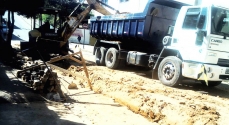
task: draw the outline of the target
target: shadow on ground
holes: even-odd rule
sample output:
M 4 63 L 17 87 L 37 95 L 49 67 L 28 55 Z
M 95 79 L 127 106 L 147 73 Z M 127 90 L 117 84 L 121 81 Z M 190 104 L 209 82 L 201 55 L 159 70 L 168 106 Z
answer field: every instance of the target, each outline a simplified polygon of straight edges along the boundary
M 60 118 L 60 113 L 58 113 L 54 111 L 49 109 L 48 106 L 54 106 L 55 108 L 55 104 L 53 105 L 49 102 L 45 101 L 45 100 L 42 96 L 37 93 L 34 93 L 34 92 L 31 88 L 27 87 L 25 83 L 23 83 L 17 79 L 13 72 L 14 72 L 11 68 L 6 66 L 1 63 L 0 64 L 0 124 L 3 125 L 9 125 L 7 124 L 15 125 L 19 124 L 28 125 L 36 125 L 40 124 L 45 125 L 52 125 L 50 124 L 57 125 L 85 125 L 81 123 L 74 122 Z
M 229 85 L 225 83 L 223 83 L 219 85 L 214 87 L 210 87 L 203 85 L 198 81 L 190 80 L 183 80 L 182 85 L 180 85 L 176 88 L 186 90 L 192 90 L 203 94 L 207 94 L 212 96 L 225 98 L 229 98 Z

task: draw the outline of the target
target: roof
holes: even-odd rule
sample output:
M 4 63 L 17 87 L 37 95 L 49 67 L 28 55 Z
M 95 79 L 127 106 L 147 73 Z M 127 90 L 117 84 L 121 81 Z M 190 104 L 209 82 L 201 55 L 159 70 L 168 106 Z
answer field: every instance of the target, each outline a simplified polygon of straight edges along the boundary
M 170 7 L 174 8 L 178 8 L 179 9 L 183 6 L 190 6 L 190 4 L 183 3 L 175 0 L 150 0 L 150 1 L 155 3 L 158 4 Z

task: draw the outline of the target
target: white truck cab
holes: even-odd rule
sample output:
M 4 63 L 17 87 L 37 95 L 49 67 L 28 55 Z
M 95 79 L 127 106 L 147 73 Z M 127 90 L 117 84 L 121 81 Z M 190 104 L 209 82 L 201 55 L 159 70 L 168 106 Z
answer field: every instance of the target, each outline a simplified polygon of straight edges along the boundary
M 197 6 L 185 6 L 181 8 L 181 9 L 175 24 L 172 37 L 171 38 L 171 44 L 166 48 L 172 49 L 176 49 L 179 53 L 182 60 L 178 60 L 178 63 L 181 63 L 181 71 L 176 75 L 174 68 L 170 63 L 163 62 L 166 58 L 163 59 L 159 67 L 161 66 L 162 72 L 158 74 L 160 80 L 170 86 L 173 86 L 179 83 L 180 77 L 185 77 L 193 79 L 200 80 L 209 86 L 214 86 L 218 85 L 223 81 L 229 80 L 229 8 L 225 8 L 216 6 L 209 6 L 205 7 Z M 178 77 L 172 83 L 169 79 L 171 75 Z M 170 74 L 173 69 L 174 74 Z

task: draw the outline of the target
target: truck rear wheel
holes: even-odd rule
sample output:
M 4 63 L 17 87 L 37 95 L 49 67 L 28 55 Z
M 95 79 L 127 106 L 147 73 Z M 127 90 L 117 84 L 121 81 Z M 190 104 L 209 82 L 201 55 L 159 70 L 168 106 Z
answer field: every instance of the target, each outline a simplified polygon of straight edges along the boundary
M 118 50 L 114 48 L 109 48 L 106 54 L 105 59 L 105 63 L 108 68 L 114 69 L 118 68 L 120 60 L 118 58 Z
M 95 54 L 95 61 L 98 66 L 105 66 L 105 57 L 106 49 L 103 47 L 99 47 L 101 48 L 97 48 Z
M 208 87 L 214 87 L 220 85 L 222 81 L 208 81 Z M 206 82 L 203 80 L 201 82 L 202 85 L 207 86 Z
M 164 85 L 173 87 L 179 85 L 182 79 L 182 74 L 181 69 L 182 61 L 178 58 L 174 56 L 169 56 L 165 58 L 161 61 L 161 62 L 158 69 L 158 77 L 159 79 Z

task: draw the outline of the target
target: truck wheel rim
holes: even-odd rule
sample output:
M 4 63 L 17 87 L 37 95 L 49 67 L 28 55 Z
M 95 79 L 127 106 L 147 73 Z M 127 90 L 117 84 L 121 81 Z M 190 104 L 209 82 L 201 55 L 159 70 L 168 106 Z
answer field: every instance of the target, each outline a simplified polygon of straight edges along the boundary
M 163 72 L 163 76 L 164 76 L 166 80 L 171 80 L 174 76 L 175 72 L 175 68 L 173 64 L 171 63 L 166 63 L 163 67 L 162 74 Z
M 113 61 L 113 55 L 110 51 L 107 56 L 107 60 L 110 65 Z

